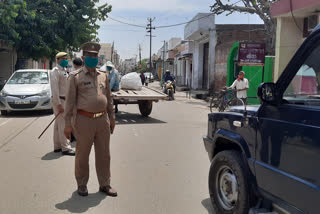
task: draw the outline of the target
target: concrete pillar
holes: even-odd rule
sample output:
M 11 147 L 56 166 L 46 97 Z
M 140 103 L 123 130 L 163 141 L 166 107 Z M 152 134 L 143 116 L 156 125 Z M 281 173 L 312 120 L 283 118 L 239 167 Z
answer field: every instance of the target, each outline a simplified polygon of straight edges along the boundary
M 191 65 L 189 58 L 187 61 L 186 59 L 186 84 L 189 88 L 191 81 L 192 77 L 191 76 L 190 64 Z
M 185 85 L 186 85 L 186 61 L 184 58 L 182 61 L 182 77 L 183 81 L 182 84 Z
M 209 78 L 208 82 L 209 86 L 209 90 L 213 90 L 214 86 L 215 67 L 215 56 L 217 40 L 216 36 L 216 32 L 215 30 L 211 30 L 210 32 L 209 39 L 209 74 L 208 76 Z
M 297 22 L 300 27 L 300 29 L 297 27 L 294 21 L 291 17 L 278 17 L 277 20 L 277 24 L 276 47 L 276 56 L 275 63 L 274 80 L 275 83 L 297 50 L 303 42 L 303 33 L 299 30 L 303 28 L 303 18 L 296 18 Z
M 201 89 L 202 87 L 201 83 L 202 85 L 203 69 L 203 45 L 196 41 L 195 43 L 193 55 L 193 63 L 192 82 L 192 88 L 195 89 Z

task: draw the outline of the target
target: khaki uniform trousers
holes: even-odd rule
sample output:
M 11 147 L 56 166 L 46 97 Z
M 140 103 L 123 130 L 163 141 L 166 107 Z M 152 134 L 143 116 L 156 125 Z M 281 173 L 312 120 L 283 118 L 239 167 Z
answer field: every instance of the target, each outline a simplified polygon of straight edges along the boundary
M 110 184 L 110 175 L 111 177 L 110 168 L 110 124 L 109 119 L 107 114 L 101 117 L 97 118 L 91 118 L 78 114 L 75 120 L 75 134 L 77 141 L 76 145 L 75 168 L 75 175 L 77 182 L 78 186 L 83 185 L 87 185 L 89 178 L 89 157 L 91 150 L 92 145 L 94 145 L 95 153 L 95 159 L 96 171 L 100 187 L 105 186 Z
M 56 119 L 54 125 L 54 132 L 53 136 L 54 140 L 54 150 L 58 149 L 62 149 L 62 151 L 67 151 L 71 149 L 70 143 L 68 141 L 64 134 L 65 121 L 63 115 L 63 113 L 61 113 Z M 56 106 L 54 104 L 53 109 L 56 116 L 59 112 Z M 64 105 L 64 100 L 61 100 L 61 103 L 63 107 Z

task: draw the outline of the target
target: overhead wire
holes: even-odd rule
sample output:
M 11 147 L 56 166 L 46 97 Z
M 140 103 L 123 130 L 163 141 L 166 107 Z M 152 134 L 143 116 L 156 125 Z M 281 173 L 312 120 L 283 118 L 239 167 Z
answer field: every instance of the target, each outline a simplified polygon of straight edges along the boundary
M 159 26 L 155 26 L 155 28 L 166 28 L 178 26 L 187 24 L 203 19 L 216 14 L 212 13 L 211 14 L 201 17 L 197 19 L 193 19 L 193 20 L 181 23 L 174 24 L 170 25 Z M 142 25 L 134 24 L 127 22 L 116 19 L 112 17 L 108 16 L 108 18 L 116 22 L 127 25 L 141 28 L 146 28 L 146 25 Z M 231 5 L 231 6 L 236 4 L 242 1 L 243 0 L 240 0 L 236 2 L 232 4 Z
M 205 16 L 199 17 L 201 18 L 191 20 L 191 21 L 180 23 L 169 25 L 159 26 L 155 26 L 155 28 L 166 28 L 178 26 L 187 24 L 203 19 L 208 17 L 214 15 L 213 13 Z M 147 27 L 146 26 L 138 25 L 121 21 L 117 19 L 115 19 L 109 16 L 108 18 L 114 21 L 124 24 L 131 26 L 143 28 Z
M 157 26 L 154 28 L 166 28 L 178 26 L 187 24 L 203 19 L 208 17 L 214 15 L 213 13 L 205 16 L 199 17 L 201 18 L 191 20 L 191 21 L 180 23 L 170 25 L 162 26 Z
M 131 26 L 143 28 L 147 27 L 145 26 L 134 24 L 132 24 L 127 22 L 121 21 L 117 19 L 115 19 L 109 16 L 108 18 L 114 21 L 124 24 Z
M 292 0 L 290 0 L 290 8 L 291 14 L 295 24 L 299 30 L 303 33 L 303 31 L 298 24 L 296 19 L 293 13 L 293 9 Z

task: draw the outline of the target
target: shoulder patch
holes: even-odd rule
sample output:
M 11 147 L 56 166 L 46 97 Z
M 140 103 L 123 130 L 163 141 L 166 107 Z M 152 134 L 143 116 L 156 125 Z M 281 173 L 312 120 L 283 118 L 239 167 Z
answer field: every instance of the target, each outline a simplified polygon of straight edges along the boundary
M 80 74 L 80 73 L 84 70 L 80 68 L 80 69 L 70 72 L 70 75 L 68 76 L 68 80 L 71 75 L 73 76 L 76 76 Z

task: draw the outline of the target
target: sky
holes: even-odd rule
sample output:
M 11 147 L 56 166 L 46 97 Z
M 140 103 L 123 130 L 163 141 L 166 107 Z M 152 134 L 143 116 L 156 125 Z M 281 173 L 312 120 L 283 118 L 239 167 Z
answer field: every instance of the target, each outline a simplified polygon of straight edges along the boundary
M 112 5 L 112 11 L 109 15 L 111 18 L 132 24 L 146 26 L 147 24 L 147 18 L 155 18 L 153 22 L 154 26 L 160 26 L 186 22 L 190 21 L 197 13 L 210 13 L 210 5 L 214 4 L 214 0 L 100 0 L 100 4 L 107 3 Z M 100 40 L 100 43 L 110 43 L 114 42 L 115 48 L 118 52 L 121 59 L 126 59 L 138 56 L 140 43 L 142 50 L 142 58 L 149 58 L 150 42 L 146 32 L 145 28 L 135 27 L 119 23 L 108 18 L 105 22 L 99 22 L 100 27 L 98 36 Z M 156 37 L 153 38 L 152 47 L 152 53 L 157 53 L 162 46 L 164 40 L 168 41 L 171 37 L 184 37 L 184 25 L 175 27 L 159 29 L 154 30 L 153 33 Z M 215 17 L 216 24 L 264 24 L 258 16 L 254 15 L 236 13 L 228 16 L 224 14 Z M 231 0 L 231 2 L 235 2 L 238 0 Z

